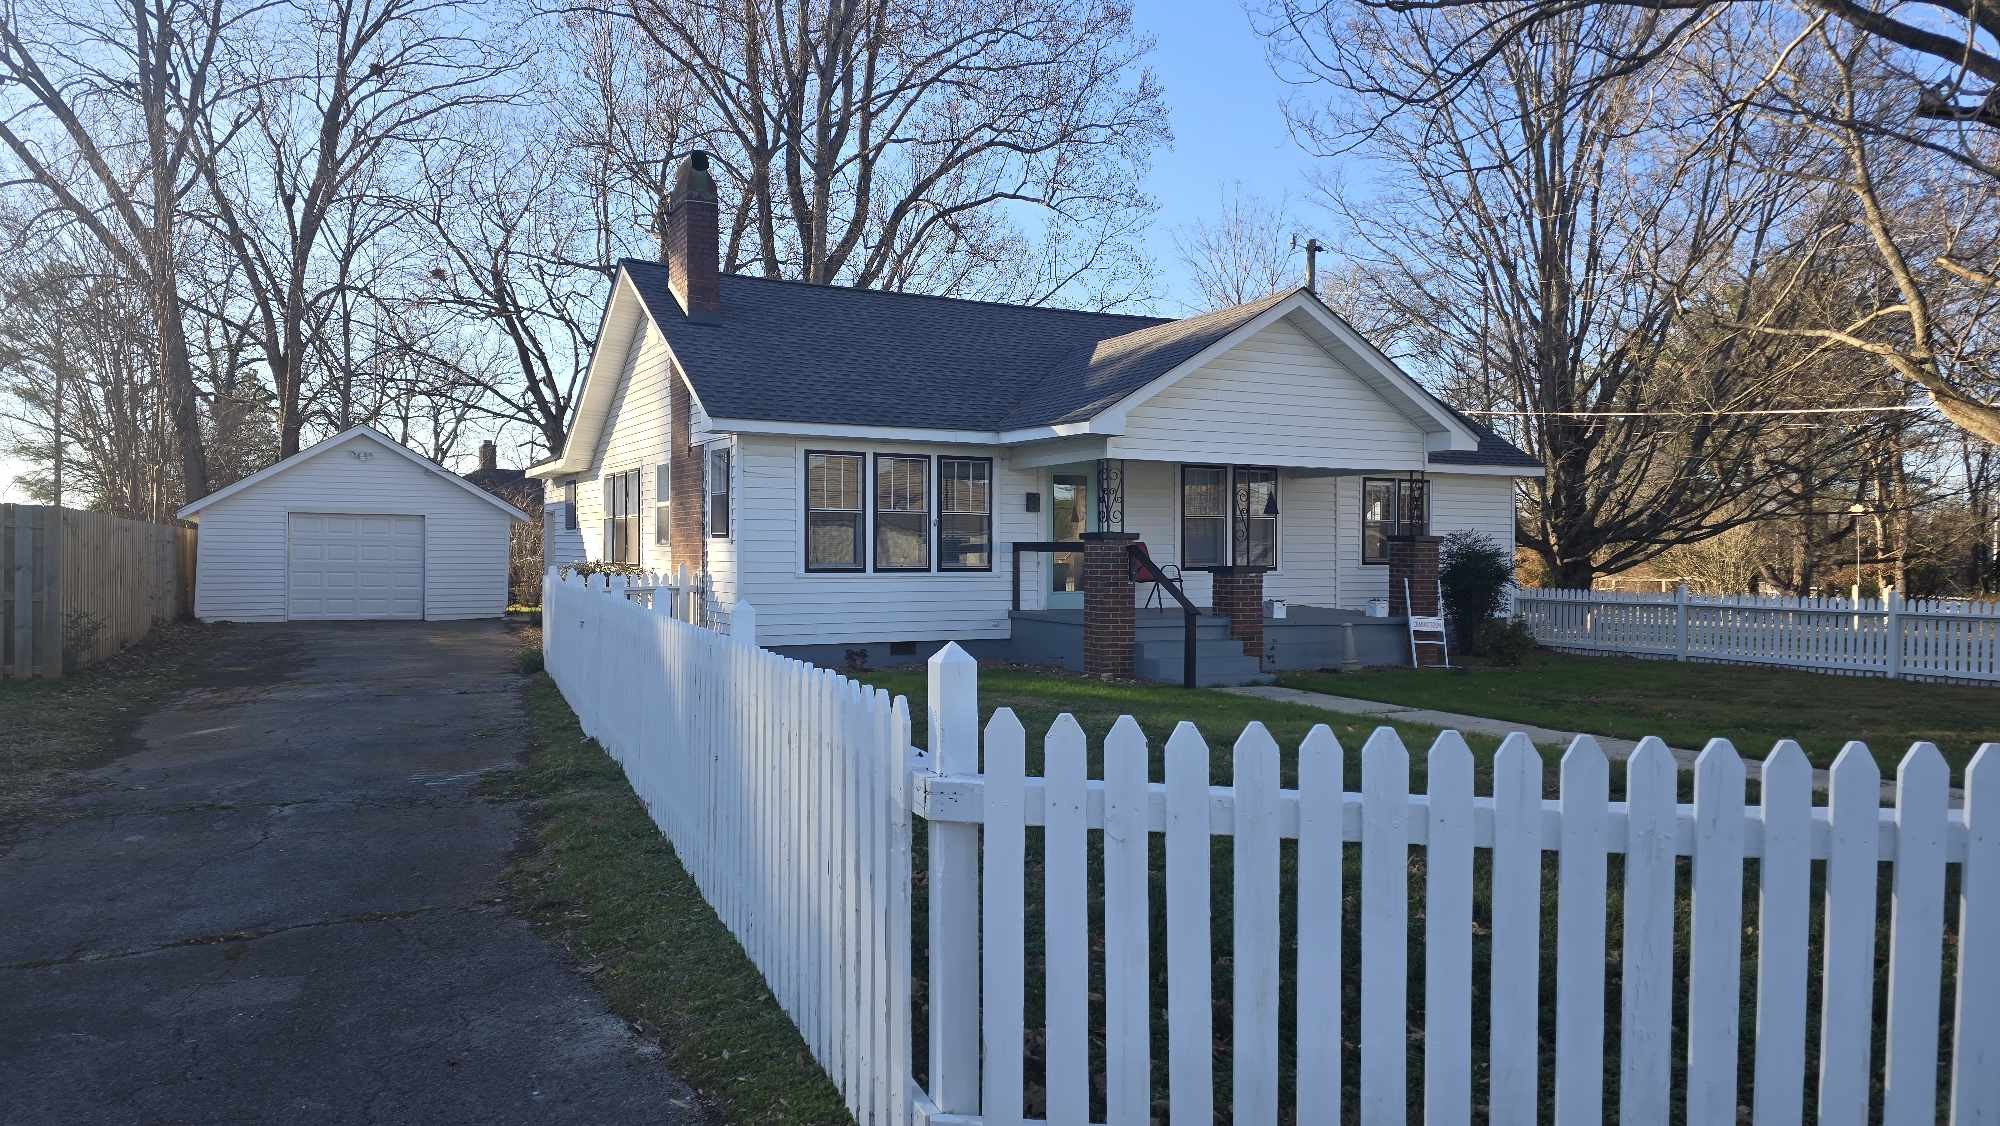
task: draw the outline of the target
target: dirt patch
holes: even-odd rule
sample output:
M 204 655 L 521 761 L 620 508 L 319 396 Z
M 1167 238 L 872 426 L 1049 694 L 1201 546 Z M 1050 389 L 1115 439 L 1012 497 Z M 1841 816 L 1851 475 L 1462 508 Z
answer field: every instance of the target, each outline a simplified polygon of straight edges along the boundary
M 227 624 L 179 622 L 159 627 L 144 640 L 121 653 L 62 680 L 0 681 L 0 730 L 8 733 L 0 748 L 0 843 L 20 824 L 46 814 L 61 800 L 87 788 L 86 774 L 140 748 L 137 729 L 146 716 L 172 698 L 195 687 L 224 691 L 249 688 L 283 678 L 296 660 L 295 646 L 263 637 L 248 645 L 243 631 Z

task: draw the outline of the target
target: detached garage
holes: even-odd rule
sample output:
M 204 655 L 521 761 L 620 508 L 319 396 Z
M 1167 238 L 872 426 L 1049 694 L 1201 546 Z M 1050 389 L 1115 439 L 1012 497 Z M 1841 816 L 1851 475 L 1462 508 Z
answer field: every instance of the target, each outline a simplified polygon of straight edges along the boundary
M 478 618 L 503 615 L 507 603 L 511 523 L 526 514 L 368 426 L 341 433 L 181 509 L 180 516 L 198 523 L 195 613 L 202 620 L 249 621 Z

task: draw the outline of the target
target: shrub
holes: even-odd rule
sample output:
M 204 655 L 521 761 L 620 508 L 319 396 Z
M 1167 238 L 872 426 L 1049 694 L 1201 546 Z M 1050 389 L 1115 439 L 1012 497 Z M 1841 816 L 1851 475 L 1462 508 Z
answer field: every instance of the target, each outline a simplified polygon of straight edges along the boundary
M 1445 536 L 1440 549 L 1440 578 L 1445 615 L 1452 636 L 1460 646 L 1474 652 L 1482 652 L 1482 626 L 1496 616 L 1503 593 L 1514 578 L 1512 557 L 1490 537 L 1478 532 L 1461 531 Z
M 1521 665 L 1538 645 L 1525 623 L 1519 620 L 1490 619 L 1484 622 L 1475 635 L 1476 652 L 1493 663 L 1508 666 Z
M 544 671 L 544 654 L 539 648 L 521 649 L 518 658 L 518 666 L 521 673 L 531 675 Z

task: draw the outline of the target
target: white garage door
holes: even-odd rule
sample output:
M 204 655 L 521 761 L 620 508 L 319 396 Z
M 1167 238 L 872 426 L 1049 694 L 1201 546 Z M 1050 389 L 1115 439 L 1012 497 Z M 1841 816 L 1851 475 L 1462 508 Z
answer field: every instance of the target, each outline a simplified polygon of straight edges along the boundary
M 289 519 L 288 570 L 288 619 L 421 619 L 424 611 L 424 517 L 408 515 L 291 513 Z

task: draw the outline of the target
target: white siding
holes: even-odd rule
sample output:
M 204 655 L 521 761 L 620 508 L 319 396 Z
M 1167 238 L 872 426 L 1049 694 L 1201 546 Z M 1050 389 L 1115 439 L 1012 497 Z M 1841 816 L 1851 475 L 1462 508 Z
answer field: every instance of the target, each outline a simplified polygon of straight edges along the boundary
M 1511 555 L 1515 546 L 1515 478 L 1500 476 L 1433 474 L 1429 476 L 1431 507 L 1430 533 L 1441 537 L 1458 531 L 1474 531 L 1488 535 Z M 1368 599 L 1388 596 L 1387 566 L 1360 563 L 1361 477 L 1343 477 L 1339 486 L 1339 511 L 1341 582 L 1341 607 L 1361 609 Z
M 1339 477 L 1284 474 L 1280 481 L 1280 527 L 1279 568 L 1265 576 L 1265 595 L 1311 605 L 1334 606 L 1338 588 L 1338 541 L 1342 532 L 1334 516 L 1334 497 Z M 1180 464 L 1126 461 L 1126 530 L 1139 533 L 1156 562 L 1178 565 L 1180 561 L 1179 490 Z M 1189 572 L 1182 583 L 1191 600 L 1203 608 L 1211 604 L 1211 578 L 1206 572 Z M 1136 595 L 1144 599 L 1149 589 L 1142 587 Z
M 551 517 L 547 560 L 551 566 L 603 558 L 606 548 L 603 524 L 603 480 L 606 475 L 637 469 L 641 475 L 640 564 L 662 570 L 672 565 L 667 545 L 656 543 L 658 494 L 657 467 L 667 460 L 670 441 L 672 359 L 664 338 L 646 321 L 637 330 L 638 338 L 629 349 L 589 467 L 575 476 L 577 491 L 577 528 L 567 531 L 560 516 Z M 734 540 L 710 537 L 706 543 L 707 565 L 720 601 L 734 600 Z M 697 403 L 691 411 L 690 437 L 698 446 L 713 436 L 706 416 Z M 546 481 L 546 500 L 554 506 L 563 504 L 565 477 Z M 741 479 L 732 464 L 732 478 Z
M 1129 412 L 1124 434 L 1109 440 L 1111 456 L 1170 461 L 1401 469 L 1423 464 L 1426 437 L 1418 425 L 1290 324 L 1279 320 Z
M 738 592 L 757 608 L 759 640 L 766 646 L 1007 637 L 1009 631 L 1011 542 L 1045 539 L 1046 512 L 1026 513 L 1023 494 L 1040 489 L 1040 471 L 1018 471 L 1009 466 L 1003 448 L 799 440 L 743 435 L 737 439 L 737 548 L 741 554 Z M 994 458 L 995 561 L 993 571 L 972 573 L 807 574 L 803 569 L 801 484 L 806 449 L 833 449 L 852 452 L 982 456 Z M 1038 567 L 1024 578 L 1030 584 L 1040 582 Z M 872 486 L 863 493 L 872 502 Z
M 288 518 L 291 512 L 422 515 L 424 519 L 425 617 L 432 620 L 499 616 L 506 611 L 511 517 L 445 478 L 383 448 L 365 436 L 355 434 L 199 512 L 196 614 L 204 620 L 281 621 L 286 619 Z M 350 456 L 350 449 L 373 454 L 365 460 Z

